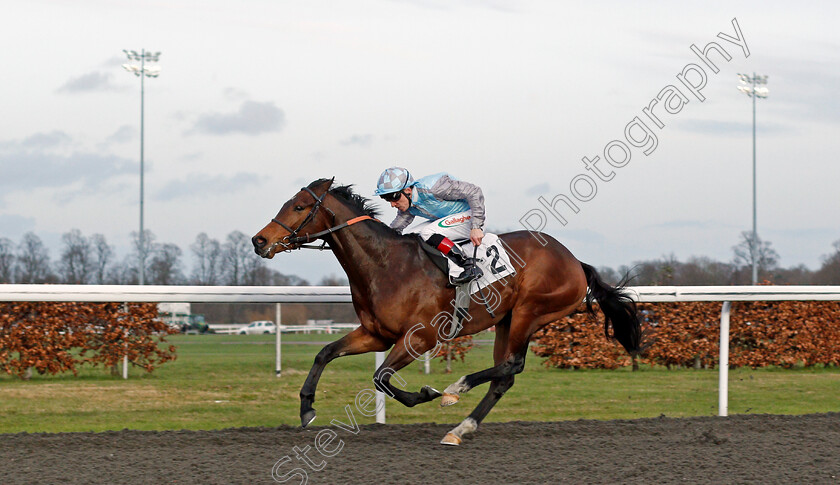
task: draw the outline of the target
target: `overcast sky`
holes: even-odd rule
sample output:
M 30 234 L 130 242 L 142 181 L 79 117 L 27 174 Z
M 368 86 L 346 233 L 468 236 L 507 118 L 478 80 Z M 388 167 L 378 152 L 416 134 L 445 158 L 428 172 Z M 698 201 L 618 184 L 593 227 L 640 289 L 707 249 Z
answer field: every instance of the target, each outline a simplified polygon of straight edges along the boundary
M 160 51 L 161 77 L 147 80 L 145 109 L 146 225 L 160 241 L 179 244 L 190 262 L 189 246 L 201 231 L 221 240 L 234 229 L 254 235 L 303 184 L 324 176 L 355 185 L 360 193 L 370 195 L 380 172 L 391 165 L 403 165 L 418 176 L 445 171 L 484 188 L 489 230 L 521 230 L 523 215 L 536 226 L 542 204 L 564 193 L 578 205 L 576 214 L 560 203 L 567 225 L 547 215 L 544 230 L 566 244 L 579 259 L 594 265 L 617 266 L 673 253 L 680 259 L 699 254 L 729 262 L 740 232 L 751 228 L 752 104 L 736 87 L 738 72 L 769 75 L 770 98 L 758 101 L 758 235 L 774 244 L 784 267 L 802 263 L 815 270 L 840 235 L 839 99 L 840 71 L 840 5 L 836 2 L 601 2 L 575 3 L 491 0 L 349 1 L 345 2 L 28 0 L 7 2 L 0 23 L 3 66 L 0 129 L 0 236 L 17 240 L 31 230 L 48 242 L 56 259 L 61 234 L 77 227 L 85 234 L 101 233 L 125 255 L 131 231 L 138 230 L 140 115 L 140 81 L 119 66 L 126 61 L 121 49 Z M 314 281 L 342 269 L 329 253 L 301 252 L 281 255 L 269 263 L 272 268 Z M 656 146 L 634 147 L 624 129 L 637 116 L 657 139 Z M 673 114 L 654 106 L 661 128 L 642 111 L 669 85 L 678 89 L 687 102 L 671 91 Z M 697 96 L 676 78 L 690 63 L 702 67 L 707 82 Z M 708 55 L 718 74 L 690 50 L 693 43 L 701 50 L 715 41 L 731 59 L 712 51 Z M 604 160 L 604 148 L 614 139 L 631 149 L 624 164 L 620 144 L 611 145 L 615 167 Z M 580 160 L 599 156 L 598 175 Z M 698 72 L 687 72 L 687 83 L 699 83 Z M 745 46 L 736 45 L 735 17 Z M 379 202 L 389 223 L 395 211 Z M 641 125 L 628 134 L 643 139 Z

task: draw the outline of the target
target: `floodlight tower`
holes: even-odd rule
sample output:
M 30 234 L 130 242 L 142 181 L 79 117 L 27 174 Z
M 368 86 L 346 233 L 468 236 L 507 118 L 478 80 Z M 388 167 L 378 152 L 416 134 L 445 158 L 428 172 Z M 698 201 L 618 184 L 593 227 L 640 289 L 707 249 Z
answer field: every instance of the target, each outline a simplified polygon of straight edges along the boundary
M 766 99 L 769 94 L 769 90 L 766 86 L 768 76 L 757 76 L 754 72 L 752 76 L 738 73 L 740 84 L 737 88 L 742 92 L 752 98 L 753 118 L 753 125 L 752 129 L 753 139 L 753 157 L 752 170 L 753 192 L 753 219 L 752 238 L 750 244 L 750 253 L 752 261 L 752 284 L 757 285 L 758 243 L 757 228 L 756 205 L 756 98 Z
M 155 78 L 159 76 L 160 70 L 160 66 L 154 66 L 146 67 L 146 63 L 158 62 L 161 52 L 152 53 L 143 50 L 139 53 L 133 50 L 123 50 L 123 51 L 130 61 L 140 62 L 140 65 L 128 63 L 122 65 L 123 68 L 139 77 L 141 81 L 141 116 L 140 139 L 140 231 L 139 235 L 140 239 L 139 284 L 143 286 L 145 277 L 145 267 L 146 251 L 144 237 L 144 126 L 144 80 L 146 77 Z

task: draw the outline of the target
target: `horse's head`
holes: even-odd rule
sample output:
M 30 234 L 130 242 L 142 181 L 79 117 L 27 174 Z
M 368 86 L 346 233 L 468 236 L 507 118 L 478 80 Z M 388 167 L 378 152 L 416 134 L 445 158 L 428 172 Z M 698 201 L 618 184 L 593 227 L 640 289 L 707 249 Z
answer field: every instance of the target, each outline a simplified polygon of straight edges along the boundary
M 323 202 L 332 184 L 333 179 L 320 179 L 303 188 L 283 205 L 275 217 L 259 232 L 252 239 L 255 251 L 259 256 L 271 259 L 278 251 L 287 251 L 299 248 L 303 243 L 308 242 L 307 235 L 319 232 L 327 228 L 329 223 L 328 216 L 322 208 Z

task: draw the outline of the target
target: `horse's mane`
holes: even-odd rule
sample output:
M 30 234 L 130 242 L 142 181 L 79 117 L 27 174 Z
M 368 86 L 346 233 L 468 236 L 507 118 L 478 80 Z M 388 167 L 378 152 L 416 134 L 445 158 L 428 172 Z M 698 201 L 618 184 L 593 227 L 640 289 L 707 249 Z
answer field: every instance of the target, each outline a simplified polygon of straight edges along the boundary
M 328 192 L 338 198 L 362 214 L 367 215 L 374 218 L 378 218 L 379 212 L 371 203 L 367 198 L 353 192 L 352 185 L 342 185 L 332 187 Z M 330 179 L 320 179 L 309 185 L 316 186 L 329 180 Z
M 380 212 L 373 206 L 371 201 L 367 198 L 354 192 L 352 188 L 353 184 L 333 186 L 329 191 L 329 193 L 361 215 L 367 215 L 379 221 Z M 416 235 L 412 234 L 405 235 L 397 232 L 384 223 L 379 222 L 372 226 L 383 232 L 390 236 L 403 237 L 411 237 Z M 330 181 L 330 179 L 322 178 L 311 183 L 308 187 L 313 188 L 319 185 Z

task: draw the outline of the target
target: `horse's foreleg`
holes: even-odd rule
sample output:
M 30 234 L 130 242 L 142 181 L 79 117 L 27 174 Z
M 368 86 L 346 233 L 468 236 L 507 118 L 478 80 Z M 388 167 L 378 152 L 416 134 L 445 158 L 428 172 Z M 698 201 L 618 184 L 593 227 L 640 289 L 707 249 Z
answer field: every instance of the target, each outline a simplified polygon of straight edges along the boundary
M 390 345 L 380 338 L 372 335 L 363 327 L 359 327 L 338 340 L 327 345 L 317 354 L 312 367 L 300 391 L 301 404 L 300 413 L 302 427 L 305 427 L 315 419 L 316 413 L 313 406 L 317 384 L 324 369 L 328 363 L 338 357 L 359 354 L 374 351 L 385 351 Z
M 410 353 L 406 345 L 412 345 L 406 342 L 406 338 L 401 338 L 395 345 L 381 366 L 376 371 L 374 375 L 374 383 L 377 390 L 385 393 L 409 408 L 418 404 L 430 401 L 441 396 L 440 392 L 429 386 L 425 386 L 418 392 L 409 392 L 398 388 L 390 382 L 393 376 L 404 386 L 406 382 L 396 373 L 414 360 L 414 355 L 420 355 L 432 347 L 419 339 L 411 341 L 415 346 Z

